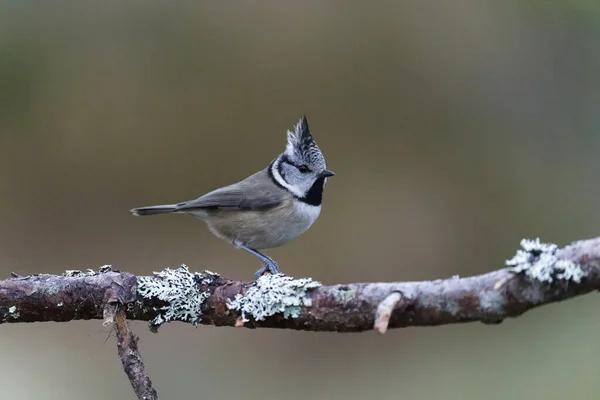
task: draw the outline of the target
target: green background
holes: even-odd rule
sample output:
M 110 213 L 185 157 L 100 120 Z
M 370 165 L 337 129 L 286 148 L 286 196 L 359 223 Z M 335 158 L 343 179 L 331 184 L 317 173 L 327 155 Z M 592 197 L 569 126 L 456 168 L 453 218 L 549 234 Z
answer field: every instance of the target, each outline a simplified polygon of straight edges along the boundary
M 600 13 L 595 1 L 559 1 L 253 2 L 7 1 L 0 3 L 0 275 L 50 273 L 109 265 L 141 275 L 185 263 L 193 270 L 210 269 L 232 279 L 250 279 L 259 265 L 254 258 L 211 236 L 202 222 L 186 216 L 132 217 L 128 211 L 132 207 L 189 200 L 265 167 L 285 147 L 285 132 L 306 112 L 314 135 L 336 176 L 328 181 L 321 218 L 303 237 L 283 247 L 269 251 L 288 275 L 312 277 L 326 284 L 366 281 L 423 280 L 477 274 L 500 268 L 515 252 L 523 236 L 561 244 L 600 235 L 600 157 Z M 265 399 L 593 399 L 600 390 L 598 296 L 592 295 L 542 308 L 494 327 L 477 324 L 394 330 L 381 337 L 373 332 L 346 334 L 202 327 L 176 323 L 163 326 L 158 335 L 149 333 L 145 322 L 131 323 L 139 337 L 142 355 L 161 399 Z M 100 321 L 18 324 L 0 326 L 0 397 L 8 399 L 134 399 L 116 354 L 115 339 Z

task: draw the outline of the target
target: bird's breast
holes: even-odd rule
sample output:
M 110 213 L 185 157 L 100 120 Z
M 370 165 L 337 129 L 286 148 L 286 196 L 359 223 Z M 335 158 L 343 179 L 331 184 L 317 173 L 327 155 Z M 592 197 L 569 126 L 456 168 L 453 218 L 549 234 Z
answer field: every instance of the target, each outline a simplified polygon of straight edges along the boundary
M 214 214 L 205 220 L 208 224 L 211 231 L 217 236 L 230 241 L 238 241 L 249 247 L 257 249 L 266 249 L 280 246 L 293 240 L 310 228 L 320 214 L 321 206 L 314 206 L 295 199 L 288 199 L 281 205 L 271 209 L 262 211 L 222 211 Z
M 302 219 L 307 224 L 306 229 L 308 229 L 316 220 L 320 214 L 321 206 L 312 205 L 295 199 L 293 203 L 295 211 L 294 212 L 298 214 L 298 217 Z

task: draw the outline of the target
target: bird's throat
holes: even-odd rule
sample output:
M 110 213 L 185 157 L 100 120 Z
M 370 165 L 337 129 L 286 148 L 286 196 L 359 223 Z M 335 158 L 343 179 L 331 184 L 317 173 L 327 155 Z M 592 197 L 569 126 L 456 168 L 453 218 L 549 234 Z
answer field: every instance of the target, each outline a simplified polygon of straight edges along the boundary
M 299 200 L 310 205 L 317 206 L 321 206 L 325 182 L 326 177 L 322 177 L 317 179 L 304 197 L 299 198 Z

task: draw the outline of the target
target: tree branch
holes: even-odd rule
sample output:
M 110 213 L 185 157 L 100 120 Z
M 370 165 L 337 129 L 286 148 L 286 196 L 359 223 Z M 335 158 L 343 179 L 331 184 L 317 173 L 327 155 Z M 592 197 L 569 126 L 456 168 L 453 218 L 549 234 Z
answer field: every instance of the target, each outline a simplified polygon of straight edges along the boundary
M 116 329 L 118 354 L 123 366 L 124 370 L 128 377 L 132 385 L 134 391 L 139 399 L 150 400 L 158 400 L 158 395 L 152 385 L 150 378 L 145 372 L 145 368 L 138 350 L 138 337 L 130 331 L 125 315 L 125 311 L 119 310 L 115 318 L 115 323 Z
M 251 328 L 265 327 L 317 331 L 357 332 L 373 329 L 379 305 L 392 293 L 398 293 L 400 298 L 389 312 L 388 327 L 429 326 L 476 321 L 495 324 L 509 317 L 516 317 L 533 308 L 591 292 L 600 289 L 600 238 L 575 243 L 562 249 L 556 246 L 524 241 L 523 246 L 509 267 L 478 276 L 418 282 L 360 283 L 325 286 L 311 280 L 265 275 L 256 282 L 230 281 L 210 272 L 191 274 L 185 266 L 175 270 L 167 269 L 153 277 L 138 277 L 126 272 L 116 272 L 105 267 L 96 272 L 67 271 L 64 275 L 38 275 L 0 280 L 0 323 L 83 320 L 104 318 L 104 298 L 108 289 L 114 290 L 125 306 L 128 319 L 151 321 L 151 327 L 156 328 L 162 323 L 174 320 L 221 326 L 240 326 L 239 315 L 244 317 L 244 327 Z M 259 310 L 269 302 L 274 303 L 271 309 Z M 160 295 L 162 285 L 170 291 Z
M 104 311 L 104 325 L 115 324 L 118 354 L 126 374 L 138 399 L 149 400 L 158 400 L 158 396 L 152 385 L 151 381 L 145 371 L 145 367 L 139 353 L 137 344 L 139 339 L 129 328 L 123 308 L 122 300 L 114 289 L 108 289 L 105 294 Z
M 534 240 L 523 240 L 515 256 L 505 263 L 508 267 L 478 276 L 418 282 L 365 283 L 325 286 L 309 278 L 295 279 L 281 275 L 264 275 L 256 281 L 248 282 L 226 280 L 213 272 L 191 273 L 185 265 L 173 270 L 168 268 L 151 276 L 138 276 L 125 272 L 114 271 L 108 266 L 86 271 L 70 270 L 61 275 L 45 275 L 21 276 L 13 272 L 10 279 L 0 281 L 0 323 L 6 323 L 103 319 L 105 325 L 114 323 L 116 327 L 118 353 L 126 373 L 139 399 L 158 399 L 138 352 L 137 338 L 129 329 L 126 318 L 149 321 L 151 330 L 156 331 L 161 324 L 177 320 L 197 324 L 254 328 L 262 327 L 317 331 L 358 332 L 373 329 L 382 334 L 389 328 L 413 326 L 429 326 L 478 321 L 497 324 L 506 318 L 518 316 L 531 309 L 598 290 L 600 286 L 600 238 L 572 243 L 563 249 Z

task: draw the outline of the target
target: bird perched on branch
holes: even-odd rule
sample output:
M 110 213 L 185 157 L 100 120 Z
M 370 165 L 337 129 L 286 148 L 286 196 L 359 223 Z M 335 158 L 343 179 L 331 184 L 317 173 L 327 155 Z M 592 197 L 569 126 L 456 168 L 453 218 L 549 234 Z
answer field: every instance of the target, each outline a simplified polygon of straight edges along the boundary
M 303 233 L 313 224 L 320 214 L 323 192 L 328 177 L 335 175 L 332 171 L 327 170 L 325 158 L 311 135 L 306 117 L 302 117 L 294 127 L 294 132 L 288 131 L 286 149 L 271 162 L 266 168 L 237 183 L 214 190 L 194 200 L 173 204 L 135 208 L 130 211 L 135 215 L 140 216 L 176 213 L 189 214 L 205 221 L 213 234 L 248 252 L 261 260 L 264 264 L 255 274 L 255 280 L 268 270 L 272 275 L 279 272 L 278 263 L 258 250 L 281 246 L 293 240 Z

